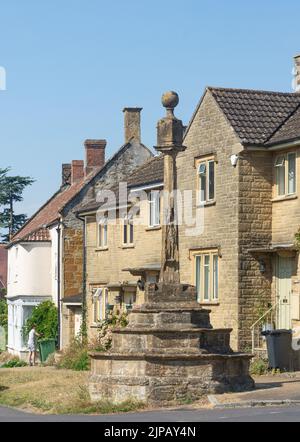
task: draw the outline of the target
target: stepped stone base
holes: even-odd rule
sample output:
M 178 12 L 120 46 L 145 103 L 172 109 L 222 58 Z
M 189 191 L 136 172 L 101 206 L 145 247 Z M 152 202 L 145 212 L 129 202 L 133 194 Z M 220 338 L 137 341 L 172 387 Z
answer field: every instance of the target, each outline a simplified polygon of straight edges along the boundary
M 140 308 L 134 309 L 129 317 L 129 324 L 127 328 L 114 330 L 112 349 L 106 353 L 91 353 L 92 369 L 89 386 L 92 400 L 108 399 L 116 403 L 132 399 L 156 405 L 166 404 L 185 399 L 198 400 L 203 394 L 250 390 L 255 386 L 249 374 L 250 355 L 232 353 L 230 346 L 230 329 L 214 330 L 209 321 L 209 311 L 202 309 L 196 301 L 196 294 L 193 287 L 179 285 L 173 286 L 151 285 L 146 288 L 146 303 Z

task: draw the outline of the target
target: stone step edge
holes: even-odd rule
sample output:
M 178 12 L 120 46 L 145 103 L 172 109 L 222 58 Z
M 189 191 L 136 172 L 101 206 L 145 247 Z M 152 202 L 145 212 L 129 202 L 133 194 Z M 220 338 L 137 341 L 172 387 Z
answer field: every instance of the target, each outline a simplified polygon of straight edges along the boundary
M 141 335 L 150 334 L 164 333 L 177 334 L 186 333 L 195 334 L 199 333 L 202 334 L 206 333 L 213 334 L 231 334 L 234 329 L 218 329 L 196 328 L 189 328 L 185 329 L 181 328 L 178 329 L 174 328 L 135 328 L 129 326 L 124 328 L 116 328 L 112 330 L 112 333 L 117 334 L 143 334 Z
M 190 360 L 192 361 L 204 359 L 205 360 L 216 360 L 229 359 L 227 360 L 242 359 L 249 360 L 253 358 L 253 355 L 245 354 L 241 353 L 223 354 L 182 354 L 178 353 L 174 354 L 148 353 L 127 353 L 125 354 L 119 353 L 88 352 L 91 358 L 102 360 L 100 359 L 107 360 L 155 360 L 160 359 L 172 361 L 183 360 Z

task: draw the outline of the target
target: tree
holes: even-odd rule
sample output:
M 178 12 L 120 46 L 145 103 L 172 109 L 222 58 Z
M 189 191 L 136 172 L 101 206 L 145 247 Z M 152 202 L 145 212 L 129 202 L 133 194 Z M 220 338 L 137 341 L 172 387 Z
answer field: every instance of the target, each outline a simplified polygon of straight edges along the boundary
M 9 169 L 0 169 L 0 206 L 2 209 L 0 212 L 0 228 L 5 229 L 7 232 L 2 236 L 2 240 L 6 242 L 10 241 L 13 235 L 23 226 L 27 219 L 26 214 L 16 214 L 14 210 L 14 203 L 23 201 L 23 193 L 26 187 L 32 184 L 34 181 L 31 177 L 11 176 L 7 176 Z
M 49 301 L 45 301 L 34 308 L 31 317 L 28 319 L 24 328 L 24 333 L 26 337 L 34 324 L 36 327 L 36 331 L 41 334 L 44 339 L 57 339 L 58 321 L 58 311 L 56 307 L 53 302 Z

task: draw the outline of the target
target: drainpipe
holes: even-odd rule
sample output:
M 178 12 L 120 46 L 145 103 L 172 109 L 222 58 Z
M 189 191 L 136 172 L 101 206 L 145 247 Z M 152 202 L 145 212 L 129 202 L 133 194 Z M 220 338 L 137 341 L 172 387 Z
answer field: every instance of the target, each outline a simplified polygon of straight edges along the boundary
M 62 349 L 61 348 L 61 225 L 60 223 L 57 229 L 56 228 L 57 234 L 57 295 L 58 315 L 58 350 Z
M 82 335 L 83 339 L 87 339 L 87 312 L 86 287 L 87 283 L 86 278 L 87 263 L 86 250 L 86 217 L 80 217 L 77 213 L 76 215 L 77 219 L 79 219 L 83 224 L 83 269 L 82 290 Z

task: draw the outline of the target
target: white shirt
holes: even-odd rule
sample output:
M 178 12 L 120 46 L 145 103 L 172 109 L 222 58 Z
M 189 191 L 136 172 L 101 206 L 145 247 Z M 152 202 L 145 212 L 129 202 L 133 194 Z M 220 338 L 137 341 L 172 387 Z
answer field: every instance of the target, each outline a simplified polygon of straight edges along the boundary
M 28 345 L 29 346 L 34 346 L 35 344 L 35 329 L 33 329 L 29 332 Z

